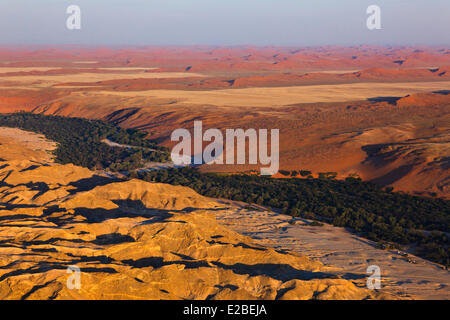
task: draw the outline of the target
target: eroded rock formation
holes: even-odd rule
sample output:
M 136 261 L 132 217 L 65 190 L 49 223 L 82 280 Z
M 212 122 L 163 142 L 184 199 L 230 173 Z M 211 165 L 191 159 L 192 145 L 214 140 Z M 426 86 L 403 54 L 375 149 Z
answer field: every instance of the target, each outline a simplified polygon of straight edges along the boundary
M 374 291 L 359 287 L 349 280 L 338 278 L 323 265 L 306 257 L 257 245 L 247 238 L 216 223 L 214 212 L 228 210 L 224 205 L 201 196 L 188 188 L 145 182 L 137 180 L 119 181 L 98 175 L 86 169 L 71 165 L 43 164 L 27 161 L 0 162 L 0 299 L 361 299 L 386 297 Z M 67 272 L 69 265 L 80 269 L 80 289 L 69 289 L 67 282 L 73 280 L 74 274 Z

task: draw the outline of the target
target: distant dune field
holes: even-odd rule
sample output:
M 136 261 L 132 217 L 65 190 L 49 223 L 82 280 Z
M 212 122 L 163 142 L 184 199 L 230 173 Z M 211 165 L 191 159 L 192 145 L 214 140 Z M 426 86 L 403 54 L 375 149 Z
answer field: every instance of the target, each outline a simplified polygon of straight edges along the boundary
M 180 102 L 193 104 L 227 106 L 234 106 L 238 107 L 243 106 L 270 107 L 306 103 L 329 102 L 341 102 L 359 100 L 365 100 L 369 98 L 380 97 L 402 97 L 408 94 L 438 90 L 444 90 L 450 88 L 450 81 L 446 82 L 425 82 L 403 83 L 361 83 L 330 85 L 322 85 L 287 87 L 231 89 L 203 91 L 163 90 L 156 90 L 123 92 L 101 91 L 97 93 L 108 95 L 117 95 L 125 97 L 152 97 L 160 99 L 173 99 Z
M 26 85 L 32 88 L 46 88 L 58 84 L 68 82 L 88 82 L 95 83 L 99 82 L 119 79 L 123 80 L 140 78 L 141 79 L 174 78 L 197 77 L 203 77 L 203 75 L 195 73 L 171 72 L 144 72 L 144 70 L 151 70 L 151 68 L 130 68 L 101 68 L 98 70 L 108 71 L 108 70 L 117 72 L 103 72 L 99 73 L 93 72 L 74 73 L 64 74 L 65 73 L 57 74 L 29 75 L 1 75 L 2 70 L 0 68 L 0 84 L 5 82 L 10 84 L 14 82 L 14 86 L 21 86 Z M 14 71 L 11 71 L 11 67 L 6 69 L 10 69 L 4 72 L 19 72 L 18 70 Z M 133 72 L 125 72 L 121 73 L 116 71 L 135 71 Z M 31 67 L 29 71 L 38 71 Z
M 352 176 L 378 184 L 381 188 L 431 198 L 450 199 L 450 47 L 333 47 L 314 48 L 200 47 L 167 47 L 66 49 L 62 48 L 1 48 L 0 53 L 0 113 L 25 112 L 100 120 L 148 133 L 147 137 L 170 149 L 176 142 L 171 140 L 172 131 L 181 128 L 193 130 L 194 121 L 202 120 L 203 129 L 279 129 L 280 172 L 272 178 L 302 177 L 305 171 L 317 178 L 325 173 L 342 180 Z M 306 220 L 280 214 L 282 204 L 269 204 L 274 210 L 252 204 L 207 198 L 186 187 L 145 182 L 137 179 L 124 181 L 103 170 L 94 171 L 71 164 L 57 164 L 50 153 L 58 146 L 43 136 L 13 128 L 0 128 L 0 232 L 4 254 L 0 258 L 4 270 L 0 284 L 0 297 L 11 299 L 207 299 L 393 299 L 449 299 L 450 277 L 444 267 L 416 257 L 415 248 L 380 250 L 375 243 L 340 228 L 329 225 L 313 226 Z M 200 165 L 199 172 L 234 173 L 260 169 L 258 165 L 216 165 Z M 364 288 L 369 264 L 381 266 L 383 291 L 369 291 Z M 67 266 L 76 264 L 83 270 L 82 291 L 66 290 Z M 313 186 L 294 196 L 288 193 L 299 206 L 314 204 L 321 189 Z M 414 207 L 394 201 L 379 219 L 399 211 L 414 215 Z M 352 189 L 348 193 L 375 207 L 370 197 Z M 256 197 L 245 201 L 260 203 L 259 199 L 273 196 L 255 190 Z M 427 206 L 417 217 L 440 213 L 440 208 L 431 212 Z M 83 152 L 75 149 L 71 162 L 83 159 Z M 321 214 L 318 208 L 300 215 Z M 338 197 L 330 191 L 321 199 Z M 89 160 L 99 160 L 91 151 Z M 435 203 L 442 201 L 414 198 Z
M 355 174 L 364 179 L 415 194 L 450 197 L 449 157 L 450 103 L 450 49 L 445 47 L 383 47 L 361 46 L 352 48 L 336 47 L 302 48 L 257 48 L 253 47 L 225 48 L 216 47 L 154 48 L 61 50 L 2 50 L 0 56 L 0 112 L 28 111 L 111 121 L 124 127 L 147 131 L 150 137 L 169 147 L 171 132 L 178 128 L 192 128 L 193 120 L 202 119 L 205 128 L 280 128 L 280 170 L 311 170 L 316 177 L 319 172 L 337 172 L 340 179 Z M 245 166 L 203 166 L 202 171 L 235 172 L 255 168 Z
M 65 70 L 64 68 L 60 67 L 0 67 L 0 75 L 4 75 L 8 73 L 27 72 L 33 72 L 37 71 L 42 72 L 53 70 Z M 158 68 L 135 67 L 100 67 L 90 66 L 90 68 L 93 68 L 98 70 L 113 71 L 139 71 L 154 70 Z

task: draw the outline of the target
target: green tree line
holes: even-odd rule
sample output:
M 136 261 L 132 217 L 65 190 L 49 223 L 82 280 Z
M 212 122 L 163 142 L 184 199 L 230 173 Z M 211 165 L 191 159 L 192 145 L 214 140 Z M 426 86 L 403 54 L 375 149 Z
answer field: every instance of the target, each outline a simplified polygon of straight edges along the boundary
M 142 167 L 147 162 L 167 162 L 171 158 L 167 149 L 158 145 L 152 141 L 146 139 L 146 133 L 131 129 L 124 129 L 100 120 L 91 120 L 79 118 L 72 118 L 20 112 L 12 114 L 0 114 L 0 126 L 17 128 L 43 134 L 47 139 L 57 142 L 58 146 L 54 152 L 55 161 L 63 164 L 70 163 L 92 169 L 108 169 L 114 171 L 124 171 Z M 133 148 L 111 147 L 101 141 L 105 138 L 117 143 L 137 147 Z
M 362 181 L 358 178 L 349 177 L 344 181 L 334 180 L 327 177 L 320 179 L 309 178 L 305 179 L 290 178 L 286 179 L 275 179 L 268 177 L 241 174 L 227 175 L 220 175 L 212 173 L 202 173 L 194 168 L 175 169 L 169 169 L 136 174 L 142 180 L 160 182 L 191 187 L 199 193 L 208 197 L 223 198 L 257 204 L 279 209 L 283 213 L 293 216 L 316 220 L 347 228 L 373 241 L 394 243 L 400 246 L 416 245 L 416 254 L 424 258 L 449 266 L 450 262 L 449 248 L 450 200 L 434 199 L 387 191 L 372 183 Z

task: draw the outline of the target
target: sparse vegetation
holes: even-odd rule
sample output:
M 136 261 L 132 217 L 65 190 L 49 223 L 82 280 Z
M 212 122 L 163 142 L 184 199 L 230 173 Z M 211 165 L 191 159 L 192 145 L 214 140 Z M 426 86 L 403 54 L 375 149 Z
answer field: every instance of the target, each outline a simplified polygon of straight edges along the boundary
M 291 174 L 291 172 L 289 171 L 283 170 L 279 170 L 279 173 L 284 176 L 290 176 Z
M 304 177 L 308 177 L 312 175 L 312 172 L 310 171 L 305 170 L 301 170 L 300 173 L 301 176 Z
M 141 167 L 147 162 L 165 162 L 169 160 L 169 154 L 167 150 L 153 142 L 145 139 L 146 134 L 135 130 L 123 129 L 103 121 L 51 116 L 21 112 L 12 114 L 0 114 L 0 126 L 9 127 L 14 127 L 43 134 L 49 139 L 58 143 L 58 147 L 54 152 L 55 160 L 60 163 L 71 163 L 92 169 L 108 169 L 114 171 L 130 170 Z M 138 147 L 136 148 L 129 148 L 111 147 L 100 141 L 106 138 L 118 143 Z
M 416 245 L 416 253 L 422 257 L 446 265 L 450 265 L 449 249 L 450 241 L 448 234 L 450 223 L 450 201 L 413 196 L 401 193 L 387 192 L 375 184 L 361 181 L 361 179 L 349 177 L 344 181 L 329 179 L 304 179 L 290 178 L 277 179 L 253 175 L 218 175 L 210 173 L 202 173 L 192 168 L 184 168 L 155 171 L 140 174 L 141 179 L 191 187 L 202 195 L 259 204 L 278 209 L 285 214 L 330 223 L 336 226 L 347 227 L 371 240 L 385 244 L 391 243 L 392 247 Z
M 338 174 L 335 172 L 320 172 L 319 175 L 319 179 L 336 179 L 336 178 Z
M 384 190 L 373 183 L 363 182 L 360 178 L 348 177 L 343 181 L 335 180 L 335 173 L 325 173 L 318 179 L 313 179 L 309 171 L 299 171 L 300 176 L 309 178 L 305 179 L 290 178 L 278 179 L 249 174 L 223 175 L 208 173 L 204 174 L 193 168 L 171 169 L 146 172 L 131 172 L 130 176 L 148 181 L 160 182 L 191 187 L 202 195 L 218 198 L 223 198 L 276 208 L 285 214 L 330 223 L 336 226 L 346 227 L 378 243 L 384 248 L 415 245 L 418 256 L 449 266 L 450 262 L 449 245 L 450 201 L 413 196 L 394 192 L 390 189 Z M 44 134 L 48 139 L 58 142 L 58 147 L 55 151 L 55 159 L 61 163 L 72 163 L 93 169 L 128 170 L 141 167 L 144 162 L 153 161 L 164 162 L 170 158 L 167 150 L 146 139 L 144 134 L 134 130 L 125 130 L 105 122 L 75 118 L 69 118 L 23 113 L 0 115 L 0 126 L 15 127 Z M 121 148 L 108 146 L 100 141 L 106 138 L 121 144 L 136 146 L 136 148 Z M 295 176 L 289 171 L 285 171 L 284 177 Z

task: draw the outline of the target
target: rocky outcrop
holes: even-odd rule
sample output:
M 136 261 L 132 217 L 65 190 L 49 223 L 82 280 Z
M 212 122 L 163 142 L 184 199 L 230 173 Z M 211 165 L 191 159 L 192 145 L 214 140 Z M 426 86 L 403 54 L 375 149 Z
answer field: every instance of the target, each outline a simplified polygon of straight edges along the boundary
M 22 161 L 18 162 L 0 162 L 0 299 L 350 299 L 383 298 L 380 294 L 357 286 L 351 281 L 338 278 L 323 265 L 306 257 L 257 245 L 248 238 L 217 224 L 214 213 L 231 209 L 204 197 L 187 188 L 139 181 L 118 181 L 97 175 L 89 170 L 70 165 L 45 164 Z M 80 270 L 79 274 L 70 270 Z

